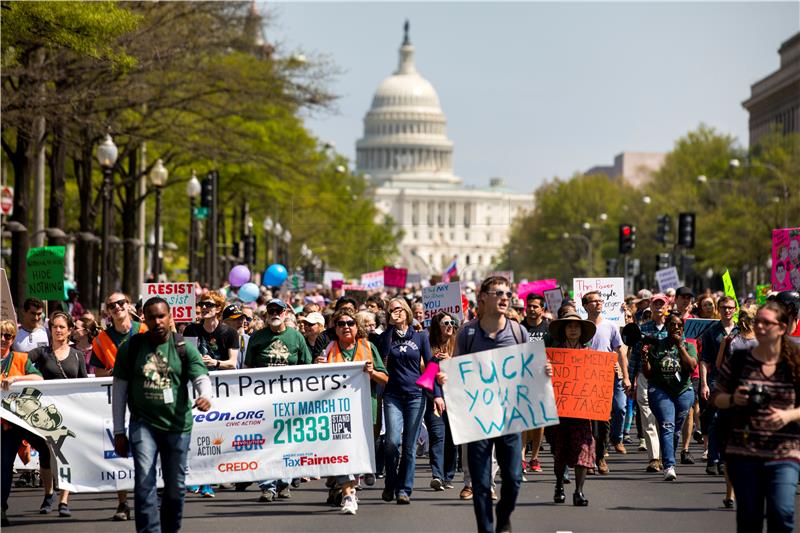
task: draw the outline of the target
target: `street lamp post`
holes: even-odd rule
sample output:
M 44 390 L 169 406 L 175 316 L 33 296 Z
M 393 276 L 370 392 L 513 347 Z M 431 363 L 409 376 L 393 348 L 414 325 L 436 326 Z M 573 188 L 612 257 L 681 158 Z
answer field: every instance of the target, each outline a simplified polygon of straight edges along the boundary
M 107 295 L 108 290 L 109 266 L 110 257 L 109 240 L 111 230 L 113 174 L 113 168 L 117 160 L 118 150 L 110 135 L 107 134 L 97 150 L 97 158 L 103 172 L 102 195 L 103 200 L 102 213 L 102 243 L 100 293 L 97 301 L 102 302 Z
M 273 227 L 273 232 L 274 236 L 273 243 L 273 257 L 275 263 L 282 263 L 281 259 L 282 259 L 280 247 L 279 242 L 282 236 L 283 232 L 283 228 L 279 222 L 276 222 Z
M 149 173 L 150 181 L 156 192 L 155 217 L 153 271 L 153 278 L 155 282 L 159 281 L 161 270 L 160 251 L 161 245 L 160 240 L 161 222 L 161 195 L 162 189 L 166 183 L 168 176 L 168 170 L 164 167 L 162 159 L 158 159 L 156 163 Z
M 192 282 L 196 281 L 195 272 L 195 253 L 197 243 L 195 217 L 196 198 L 202 193 L 202 187 L 193 168 L 191 177 L 187 185 L 187 195 L 190 200 L 190 226 L 189 241 L 188 264 L 188 281 Z
M 270 216 L 266 216 L 262 223 L 262 227 L 264 231 L 265 238 L 264 242 L 265 258 L 265 263 L 267 267 L 272 263 L 270 256 L 271 255 L 270 240 L 271 233 L 274 225 Z
M 292 237 L 290 232 L 287 228 L 284 233 L 283 238 L 285 242 L 285 265 L 291 265 L 290 258 L 290 244 Z

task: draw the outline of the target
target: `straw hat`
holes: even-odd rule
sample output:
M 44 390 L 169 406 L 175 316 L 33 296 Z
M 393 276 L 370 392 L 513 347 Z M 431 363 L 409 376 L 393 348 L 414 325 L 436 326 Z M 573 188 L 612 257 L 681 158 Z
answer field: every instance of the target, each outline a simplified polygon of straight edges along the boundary
M 562 318 L 551 321 L 549 325 L 549 332 L 555 341 L 562 342 L 566 341 L 565 332 L 565 328 L 568 322 L 578 322 L 581 327 L 581 331 L 580 344 L 587 344 L 594 336 L 596 331 L 596 327 L 594 323 L 590 321 L 582 319 L 577 313 L 571 312 L 565 315 Z

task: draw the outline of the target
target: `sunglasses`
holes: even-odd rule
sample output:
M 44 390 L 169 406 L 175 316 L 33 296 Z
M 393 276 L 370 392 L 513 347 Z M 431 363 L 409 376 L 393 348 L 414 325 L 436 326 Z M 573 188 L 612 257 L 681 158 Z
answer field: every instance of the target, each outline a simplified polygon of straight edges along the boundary
M 489 294 L 493 294 L 496 298 L 501 298 L 505 297 L 506 298 L 511 299 L 513 295 L 513 291 L 507 291 L 497 290 L 493 292 L 489 292 Z
M 1 337 L 5 340 L 10 340 L 14 338 L 16 336 L 13 334 L 7 333 L 3 333 Z
M 203 301 L 198 304 L 198 306 L 204 309 L 207 309 L 216 307 L 216 303 L 212 301 Z
M 123 307 L 129 303 L 126 299 L 121 299 L 116 301 L 107 303 L 107 308 L 112 309 L 118 307 Z
M 457 322 L 450 320 L 445 320 L 441 322 L 442 325 L 447 326 L 451 326 L 455 327 L 457 326 Z
M 352 327 L 356 325 L 356 322 L 352 320 L 341 320 L 336 322 L 336 326 L 342 328 L 346 327 L 348 328 Z
M 279 307 L 274 307 L 272 308 L 268 308 L 267 310 L 267 314 L 272 315 L 278 315 L 282 313 L 284 309 Z
M 390 313 L 393 314 L 405 311 L 404 308 L 400 307 L 397 307 L 390 310 Z

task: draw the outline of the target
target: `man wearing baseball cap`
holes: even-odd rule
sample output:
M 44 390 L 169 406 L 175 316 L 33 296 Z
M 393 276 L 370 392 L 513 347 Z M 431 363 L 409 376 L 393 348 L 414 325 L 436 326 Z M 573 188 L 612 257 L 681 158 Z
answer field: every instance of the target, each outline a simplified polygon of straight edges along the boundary
M 638 292 L 636 297 L 633 302 L 636 306 L 636 310 L 634 317 L 635 322 L 640 325 L 647 321 L 644 314 L 649 310 L 652 296 L 653 296 L 652 292 L 646 289 L 643 289 Z
M 312 312 L 304 316 L 300 317 L 298 324 L 301 332 L 305 338 L 308 347 L 314 360 L 321 355 L 327 345 L 327 340 L 322 334 L 325 328 L 325 320 L 322 314 L 318 312 Z
M 692 314 L 692 304 L 695 296 L 692 290 L 689 287 L 684 286 L 677 288 L 675 295 L 675 309 L 684 321 L 690 318 L 698 318 Z

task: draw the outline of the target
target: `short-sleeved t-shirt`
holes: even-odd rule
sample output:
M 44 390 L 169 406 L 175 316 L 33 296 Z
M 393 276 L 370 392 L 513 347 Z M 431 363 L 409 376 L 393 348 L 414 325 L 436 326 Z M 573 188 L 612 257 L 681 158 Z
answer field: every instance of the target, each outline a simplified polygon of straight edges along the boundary
M 457 333 L 457 338 L 455 355 L 461 355 L 469 353 L 474 353 L 517 344 L 523 344 L 528 342 L 528 333 L 522 325 L 508 319 L 507 318 L 505 327 L 497 333 L 494 339 L 490 338 L 482 329 L 479 321 L 467 324 Z
M 590 343 L 590 348 L 594 350 L 608 352 L 614 352 L 622 346 L 622 338 L 618 327 L 612 322 L 603 318 L 600 323 L 596 325 L 596 332 Z
M 658 340 L 657 344 L 651 347 L 648 352 L 648 358 L 651 370 L 651 375 L 648 381 L 649 385 L 659 388 L 674 398 L 680 395 L 691 387 L 691 372 L 687 372 L 682 369 L 680 355 L 678 347 L 671 344 L 668 338 Z M 684 345 L 691 358 L 697 359 L 696 349 L 694 345 L 684 341 Z
M 29 352 L 34 349 L 39 347 L 48 346 L 50 342 L 47 331 L 43 327 L 38 327 L 30 332 L 23 328 L 19 328 L 12 347 L 12 351 L 23 352 Z
M 182 361 L 172 336 L 163 344 L 153 345 L 146 334 L 140 334 L 138 339 L 123 343 L 119 348 L 112 377 L 127 380 L 128 386 L 129 403 L 132 418 L 141 421 L 158 430 L 168 432 L 189 432 L 192 427 L 192 404 L 187 385 L 189 381 L 208 372 L 197 349 L 189 343 L 185 343 L 186 353 L 186 362 Z M 132 344 L 139 346 L 136 354 L 128 352 Z M 132 366 L 132 376 L 128 356 L 137 358 Z
M 312 360 L 311 354 L 305 339 L 299 331 L 288 327 L 277 334 L 267 327 L 255 332 L 250 338 L 244 364 L 249 368 L 255 368 L 304 364 L 310 364 Z
M 197 350 L 202 355 L 207 355 L 218 361 L 228 361 L 230 349 L 238 350 L 240 346 L 240 341 L 238 332 L 230 326 L 220 322 L 213 332 L 208 332 L 205 328 L 202 323 L 195 323 L 189 324 L 184 330 L 183 337 L 197 337 Z
M 522 324 L 528 332 L 529 340 L 531 342 L 538 339 L 544 340 L 549 331 L 549 325 L 550 321 L 544 318 L 538 326 L 534 326 L 528 323 L 527 319 L 522 322 Z

